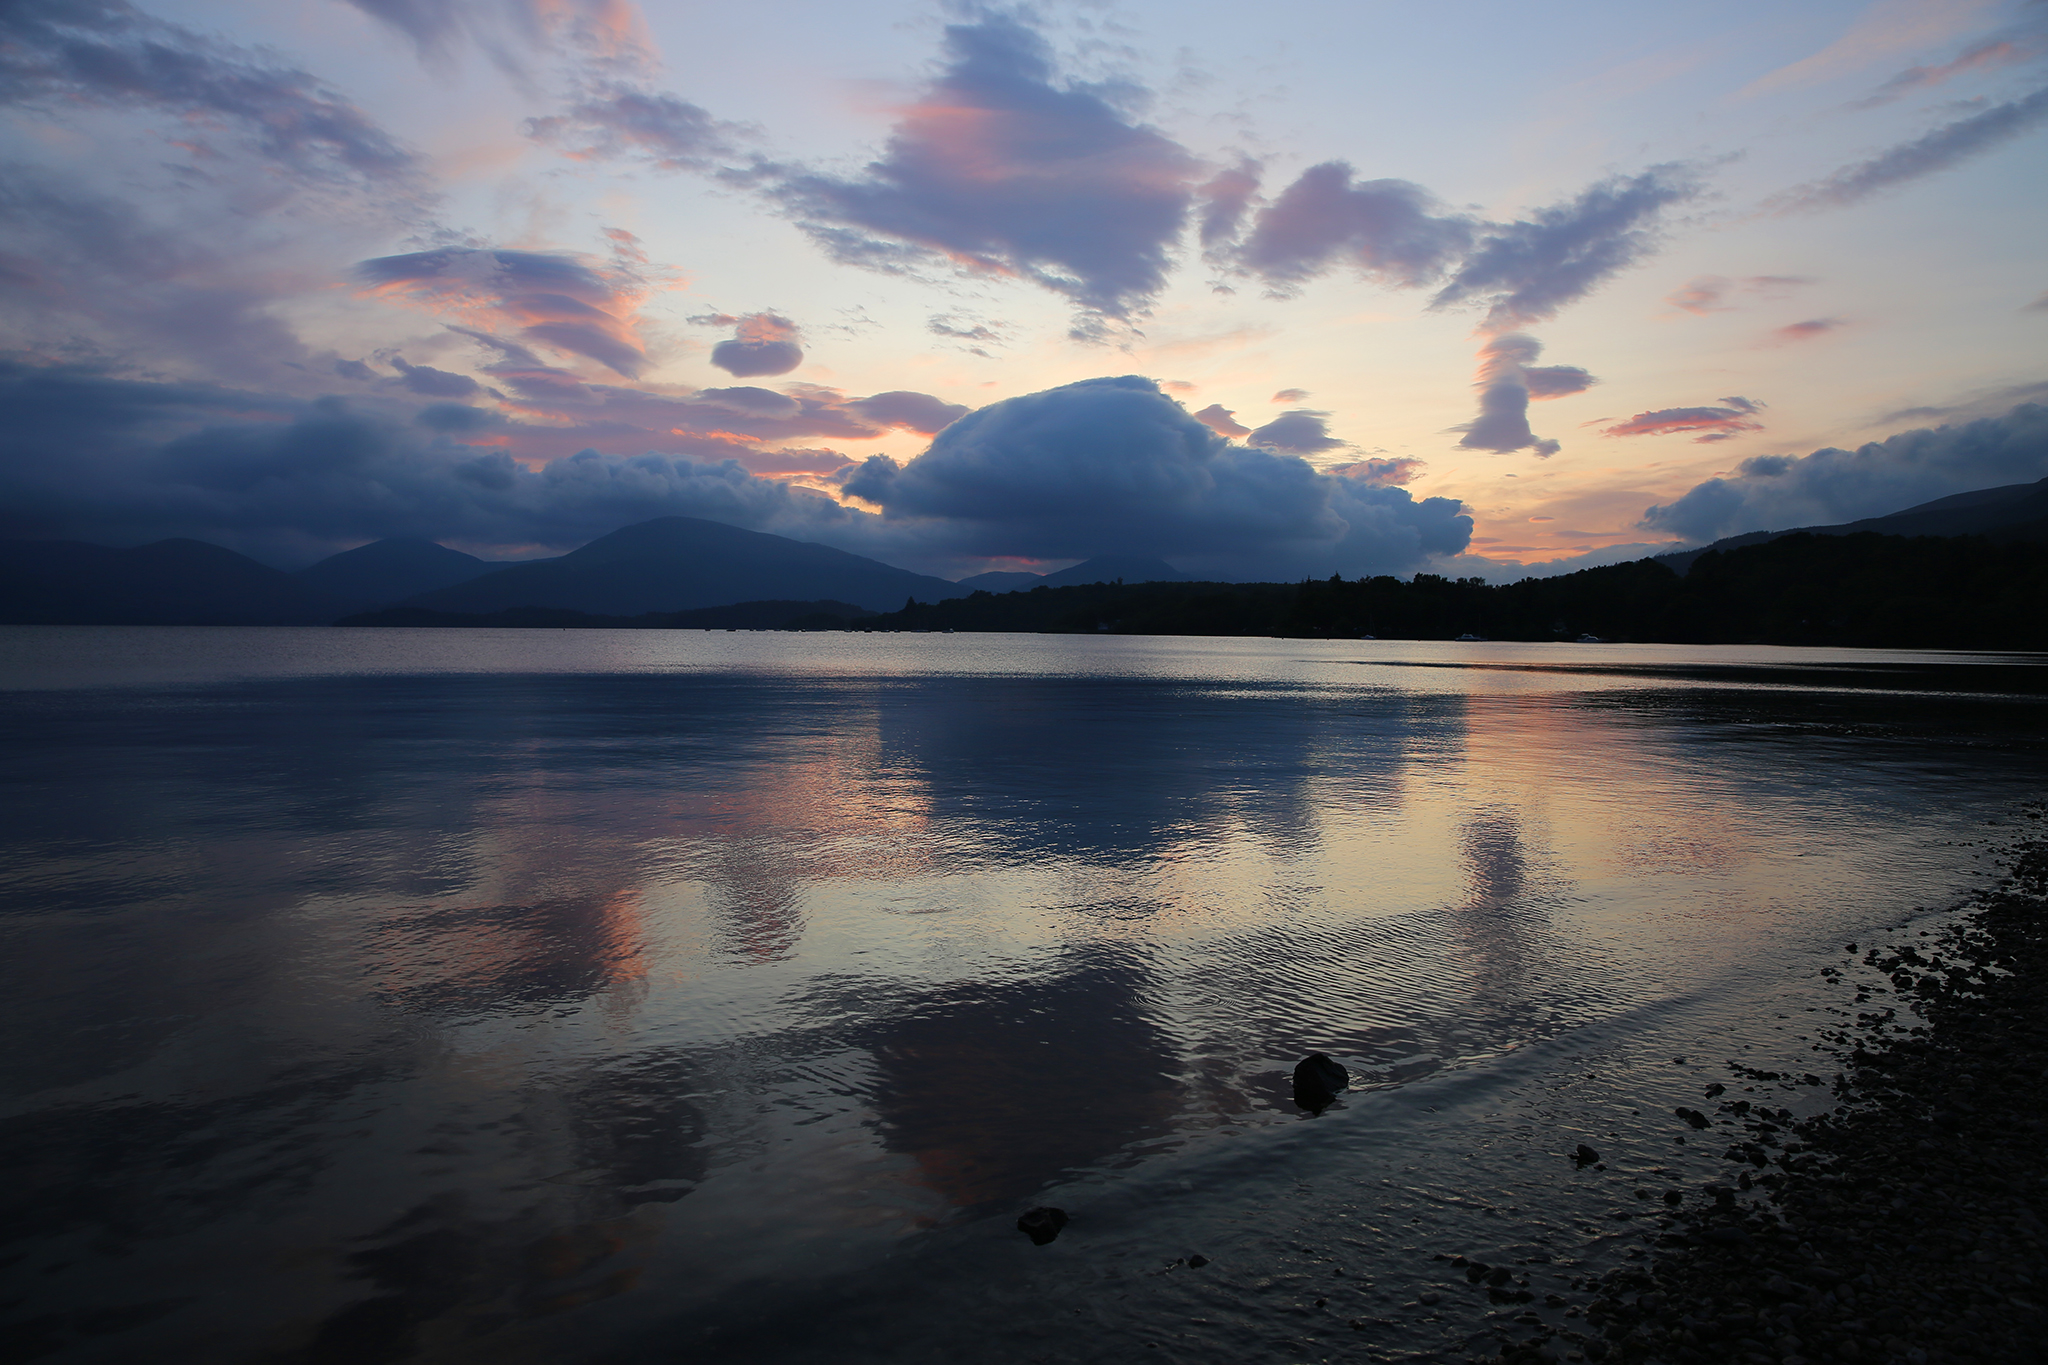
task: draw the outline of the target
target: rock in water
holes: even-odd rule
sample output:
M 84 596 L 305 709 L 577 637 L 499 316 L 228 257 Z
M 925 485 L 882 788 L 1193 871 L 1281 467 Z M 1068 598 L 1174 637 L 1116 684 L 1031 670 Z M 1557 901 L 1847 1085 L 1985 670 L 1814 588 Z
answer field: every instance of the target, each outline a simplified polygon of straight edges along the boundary
M 1601 1160 L 1599 1153 L 1588 1145 L 1581 1143 L 1577 1147 L 1573 1157 L 1575 1164 L 1580 1168 L 1596 1163 Z
M 1338 1092 L 1348 1088 L 1348 1070 L 1325 1054 L 1313 1053 L 1298 1063 L 1293 1072 L 1293 1096 L 1297 1105 L 1318 1114 L 1330 1104 Z
M 1055 1240 L 1059 1233 L 1069 1221 L 1069 1217 L 1065 1211 L 1058 1208 L 1041 1206 L 1030 1210 L 1017 1219 L 1017 1228 L 1028 1235 L 1035 1245 L 1043 1246 Z

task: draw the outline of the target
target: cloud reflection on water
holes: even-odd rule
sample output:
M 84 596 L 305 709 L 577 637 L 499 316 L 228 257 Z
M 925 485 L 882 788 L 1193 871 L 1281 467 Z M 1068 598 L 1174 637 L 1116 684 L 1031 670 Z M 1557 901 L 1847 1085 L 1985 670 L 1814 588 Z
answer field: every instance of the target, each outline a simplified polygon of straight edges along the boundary
M 1356 1078 L 1338 1109 L 1368 1105 L 1373 1088 L 1577 1026 L 1748 951 L 1774 895 L 1879 876 L 1889 852 L 1857 865 L 1852 842 L 1886 850 L 1926 809 L 1887 772 L 1847 766 L 1801 694 L 1744 693 L 1732 711 L 1794 724 L 1732 730 L 1614 681 L 1460 677 L 1410 689 L 1353 669 L 1360 681 L 680 672 L 278 678 L 126 691 L 15 694 L 0 718 L 21 764 L 7 798 L 7 1009 L 45 1044 L 7 1062 L 18 1109 L 0 1137 L 21 1172 L 13 1220 L 49 1263 L 51 1338 L 178 1351 L 197 1341 L 285 1343 L 283 1359 L 405 1359 L 435 1343 L 526 1341 L 524 1323 L 625 1321 L 704 1305 L 732 1284 L 876 1259 L 908 1235 L 1025 1201 L 1067 1173 L 1117 1170 L 1202 1133 L 1298 1122 L 1286 1075 L 1305 1052 L 1331 1052 Z M 1785 842 L 1813 829 L 1861 829 L 1795 869 Z

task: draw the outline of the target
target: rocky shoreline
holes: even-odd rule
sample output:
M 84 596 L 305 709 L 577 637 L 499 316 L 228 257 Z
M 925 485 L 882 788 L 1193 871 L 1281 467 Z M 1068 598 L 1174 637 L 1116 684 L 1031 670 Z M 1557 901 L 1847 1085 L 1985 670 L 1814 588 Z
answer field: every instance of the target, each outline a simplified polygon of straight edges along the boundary
M 2048 843 L 2038 823 L 2000 858 L 2005 877 L 1944 928 L 1867 950 L 1823 971 L 1854 997 L 1854 1024 L 1829 1036 L 1837 1057 L 1834 1107 L 1801 1120 L 1772 1100 L 1821 1077 L 1736 1068 L 1729 1081 L 1705 1086 L 1700 1109 L 1678 1108 L 1672 1116 L 1709 1140 L 1727 1140 L 1728 1176 L 1695 1193 L 1664 1192 L 1671 1207 L 1649 1262 L 1574 1282 L 1567 1318 L 1484 1360 L 1506 1364 L 1583 1360 L 1618 1365 L 1793 1365 L 1835 1361 L 1889 1365 L 2035 1361 L 2048 1356 L 2048 1166 L 2041 1161 L 2048 1117 Z M 2036 804 L 2023 814 L 2039 823 L 2048 809 Z

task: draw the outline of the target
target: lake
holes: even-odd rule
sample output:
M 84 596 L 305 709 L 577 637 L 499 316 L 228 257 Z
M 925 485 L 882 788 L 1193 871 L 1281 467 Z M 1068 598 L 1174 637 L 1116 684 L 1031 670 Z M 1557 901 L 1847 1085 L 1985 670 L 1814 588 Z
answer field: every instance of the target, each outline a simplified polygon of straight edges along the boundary
M 0 627 L 4 977 L 5 1328 L 30 1358 L 69 1362 L 1208 1360 L 1461 1359 L 1544 1304 L 1543 1286 L 1645 1254 L 1664 1188 L 1696 1188 L 1723 1164 L 1670 1115 L 1719 1079 L 1804 1109 L 1827 1103 L 1821 1031 L 1843 1021 L 1845 949 L 1942 913 L 1993 871 L 1987 852 L 2041 780 L 2048 717 L 2038 659 L 1835 650 L 1161 638 L 671 632 Z M 1319 1115 L 1294 1103 L 1288 1074 L 1313 1050 L 1349 1068 L 1353 1087 Z M 1533 1297 L 1496 1303 L 1436 1259 L 1462 1253 L 1521 1266 Z M 1071 1215 L 1056 1241 L 1035 1246 L 1014 1224 L 1036 1204 Z

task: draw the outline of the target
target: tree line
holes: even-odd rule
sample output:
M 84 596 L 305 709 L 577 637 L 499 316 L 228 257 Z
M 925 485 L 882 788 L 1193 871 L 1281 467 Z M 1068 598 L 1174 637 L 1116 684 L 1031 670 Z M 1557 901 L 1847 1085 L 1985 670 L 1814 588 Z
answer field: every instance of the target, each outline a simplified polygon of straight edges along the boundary
M 1573 640 L 1586 635 L 1620 641 L 2024 650 L 2048 648 L 2048 545 L 2033 542 L 1997 543 L 1981 537 L 1824 536 L 1800 533 L 1762 544 L 1700 555 L 1683 575 L 1652 558 L 1504 585 L 1426 574 L 1304 581 L 1297 584 L 1189 582 L 1103 583 L 907 603 L 903 610 L 849 621 L 818 616 L 788 623 L 807 628 L 1430 639 Z

